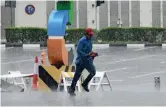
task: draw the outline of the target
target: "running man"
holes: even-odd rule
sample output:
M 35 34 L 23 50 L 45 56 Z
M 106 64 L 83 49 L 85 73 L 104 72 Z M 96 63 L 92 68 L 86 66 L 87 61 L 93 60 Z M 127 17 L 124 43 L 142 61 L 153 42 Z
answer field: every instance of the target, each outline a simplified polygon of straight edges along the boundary
M 96 70 L 94 65 L 93 62 L 94 57 L 98 56 L 98 53 L 92 51 L 92 37 L 94 34 L 91 28 L 86 28 L 85 32 L 85 36 L 82 37 L 79 41 L 77 47 L 77 56 L 75 64 L 76 64 L 76 69 L 75 74 L 68 92 L 72 95 L 75 95 L 75 89 L 77 82 L 79 79 L 81 75 L 83 70 L 86 69 L 89 73 L 88 77 L 85 80 L 82 84 L 83 89 L 88 92 L 89 92 L 88 85 L 88 84 L 93 77 L 96 73 Z

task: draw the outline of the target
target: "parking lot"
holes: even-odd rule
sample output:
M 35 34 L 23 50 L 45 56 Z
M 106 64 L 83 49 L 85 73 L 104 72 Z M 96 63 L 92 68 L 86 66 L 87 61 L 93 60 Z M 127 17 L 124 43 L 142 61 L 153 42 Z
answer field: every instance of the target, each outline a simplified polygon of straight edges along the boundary
M 99 55 L 94 61 L 97 71 L 101 72 L 106 71 L 111 81 L 112 92 L 107 86 L 103 87 L 104 91 L 100 92 L 95 92 L 92 88 L 90 93 L 78 93 L 77 91 L 77 96 L 73 98 L 66 93 L 45 93 L 35 92 L 27 93 L 27 92 L 19 94 L 17 93 L 1 93 L 1 98 L 2 106 L 42 106 L 40 105 L 49 106 L 57 105 L 70 106 L 81 106 L 79 105 L 88 106 L 110 105 L 117 106 L 125 105 L 129 106 L 138 105 L 136 106 L 148 105 L 152 106 L 157 105 L 165 105 L 166 79 L 166 48 L 158 47 L 145 47 L 139 48 L 117 47 L 97 47 L 99 48 L 94 47 L 94 51 L 98 51 Z M 33 73 L 35 56 L 39 56 L 39 64 L 42 50 L 44 49 L 47 54 L 47 48 L 30 48 L 27 49 L 19 47 L 20 48 L 12 47 L 8 47 L 6 48 L 1 48 L 1 74 L 6 74 L 10 70 L 17 71 L 18 69 L 22 73 Z M 154 77 L 160 77 L 160 89 L 155 87 Z M 87 74 L 86 70 L 82 73 Z M 76 57 L 75 48 L 74 53 Z M 49 65 L 48 60 L 47 61 L 47 65 Z M 73 63 L 74 66 L 74 60 Z
M 147 92 L 153 92 L 157 90 L 155 90 L 154 81 L 154 77 L 159 76 L 161 82 L 160 87 L 160 91 L 162 92 L 166 92 L 166 48 L 158 47 L 152 46 L 154 47 L 147 47 L 143 48 L 135 47 L 137 48 L 119 47 L 94 47 L 94 50 L 98 52 L 99 53 L 99 57 L 97 57 L 94 61 L 97 71 L 107 71 L 110 79 L 113 91 L 122 91 L 122 90 L 126 91 Z M 1 48 L 1 74 L 5 74 L 10 70 L 16 71 L 18 70 L 22 72 L 20 73 L 33 73 L 35 56 L 39 56 L 39 64 L 42 50 L 44 49 L 47 54 L 47 49 L 45 48 L 32 48 L 12 47 L 8 47 L 6 48 Z M 47 60 L 47 63 L 49 66 L 48 62 Z M 107 90 L 107 88 L 104 89 Z M 76 52 L 75 55 L 76 57 Z

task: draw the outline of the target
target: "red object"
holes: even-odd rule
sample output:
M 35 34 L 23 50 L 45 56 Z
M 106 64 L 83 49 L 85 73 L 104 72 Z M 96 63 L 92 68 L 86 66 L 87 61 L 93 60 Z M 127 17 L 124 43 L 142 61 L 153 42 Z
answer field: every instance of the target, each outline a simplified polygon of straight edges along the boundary
M 41 61 L 42 65 L 44 63 L 42 59 Z
M 34 74 L 33 77 L 32 89 L 37 90 L 38 88 L 38 84 L 37 86 L 38 80 L 38 75 L 36 74 Z
M 35 59 L 35 63 L 38 63 L 38 57 L 36 55 Z
M 97 55 L 98 57 L 98 53 L 94 52 L 91 52 L 89 55 L 94 59 Z
M 94 32 L 93 34 L 92 28 L 86 28 L 85 32 L 89 35 L 92 36 L 93 36 Z
M 38 71 L 37 67 L 38 69 L 38 57 L 36 55 L 35 60 L 34 69 L 34 73 L 32 83 L 32 88 L 33 90 L 37 90 L 38 88 L 38 76 L 37 71 L 38 73 L 37 69 Z

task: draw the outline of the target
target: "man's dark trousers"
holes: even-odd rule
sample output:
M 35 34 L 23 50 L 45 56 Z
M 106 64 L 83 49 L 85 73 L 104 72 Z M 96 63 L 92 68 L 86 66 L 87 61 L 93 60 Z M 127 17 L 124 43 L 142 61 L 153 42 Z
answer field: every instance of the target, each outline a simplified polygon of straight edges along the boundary
M 86 78 L 82 85 L 84 86 L 88 86 L 88 84 L 93 77 L 96 73 L 96 70 L 94 65 L 92 64 L 94 63 L 89 63 L 87 64 L 76 64 L 76 69 L 74 77 L 72 81 L 71 87 L 70 88 L 74 91 L 75 91 L 75 87 L 77 83 L 77 82 L 79 79 L 81 75 L 83 70 L 86 69 L 87 69 L 87 70 L 89 73 L 88 77 Z

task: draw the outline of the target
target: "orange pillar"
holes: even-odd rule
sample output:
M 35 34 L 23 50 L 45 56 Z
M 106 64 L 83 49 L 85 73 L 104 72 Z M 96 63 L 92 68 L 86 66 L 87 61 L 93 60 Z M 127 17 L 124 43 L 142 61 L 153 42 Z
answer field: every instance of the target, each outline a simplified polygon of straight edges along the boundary
M 50 64 L 52 65 L 56 65 L 60 67 L 63 65 L 68 65 L 68 54 L 67 50 L 65 46 L 65 40 L 63 38 L 59 38 L 55 37 L 53 38 L 48 38 L 47 42 L 48 54 L 48 59 Z
M 44 51 L 45 50 L 42 50 L 41 57 L 41 63 L 44 65 L 46 65 L 46 55 Z

